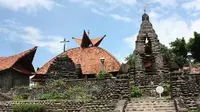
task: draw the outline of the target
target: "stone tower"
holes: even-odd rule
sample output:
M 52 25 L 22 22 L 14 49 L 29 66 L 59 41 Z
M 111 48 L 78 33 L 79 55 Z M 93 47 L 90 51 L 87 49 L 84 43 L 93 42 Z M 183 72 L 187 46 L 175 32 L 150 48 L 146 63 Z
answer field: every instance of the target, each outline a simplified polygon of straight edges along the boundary
M 145 12 L 142 17 L 142 24 L 141 24 L 139 33 L 137 37 L 136 44 L 136 50 L 135 69 L 135 84 L 139 86 L 140 85 L 149 85 L 152 83 L 156 84 L 160 82 L 163 78 L 163 74 L 166 73 L 166 68 L 165 68 L 163 56 L 160 50 L 161 50 L 161 45 L 158 39 L 158 37 L 154 30 L 152 25 L 150 21 L 149 22 L 149 17 Z
M 61 54 L 55 58 L 52 63 L 49 67 L 48 72 L 47 70 L 46 82 L 50 82 L 56 80 L 61 80 L 59 79 L 63 80 L 76 79 L 78 79 L 79 76 L 78 69 L 72 60 L 67 55 Z

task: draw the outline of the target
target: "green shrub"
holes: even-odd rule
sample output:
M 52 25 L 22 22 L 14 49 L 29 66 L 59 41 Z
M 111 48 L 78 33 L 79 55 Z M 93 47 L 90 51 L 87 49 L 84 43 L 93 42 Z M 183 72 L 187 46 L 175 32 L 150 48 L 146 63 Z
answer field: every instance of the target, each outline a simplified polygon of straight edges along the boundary
M 110 73 L 105 72 L 101 71 L 97 74 L 98 79 L 99 78 L 101 78 L 112 77 L 112 74 Z
M 65 86 L 65 82 L 64 81 L 59 79 L 60 80 L 56 80 L 52 82 L 50 86 L 56 87 L 60 87 Z
M 28 100 L 28 94 L 24 93 L 25 94 L 22 94 L 13 98 L 14 101 L 17 101 Z
M 190 110 L 187 112 L 200 112 L 200 110 Z
M 163 87 L 164 87 L 164 93 L 163 91 L 162 96 L 169 96 L 170 94 L 170 81 L 168 81 L 164 83 L 159 84 Z
M 132 86 L 131 89 L 131 97 L 138 98 L 142 96 L 142 93 L 140 89 L 136 87 Z
M 16 104 L 18 105 L 14 105 L 13 108 L 13 112 L 45 112 L 45 106 L 40 104 Z
M 46 93 L 42 94 L 39 96 L 39 100 L 52 100 L 65 99 L 65 95 L 62 93 L 58 93 L 55 92 L 51 93 Z
M 71 87 L 65 91 L 65 96 L 66 94 L 67 99 L 72 100 L 88 100 L 95 99 L 95 98 L 91 93 L 87 91 L 87 89 L 82 87 L 76 86 L 72 87 Z

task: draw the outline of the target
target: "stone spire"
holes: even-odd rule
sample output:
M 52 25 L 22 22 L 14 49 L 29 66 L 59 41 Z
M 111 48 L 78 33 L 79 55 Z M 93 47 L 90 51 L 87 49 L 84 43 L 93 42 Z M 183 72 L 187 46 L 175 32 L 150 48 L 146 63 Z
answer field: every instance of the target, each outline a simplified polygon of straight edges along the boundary
M 148 14 L 144 13 L 142 17 L 142 21 L 149 21 L 149 17 Z
M 159 42 L 158 37 L 150 21 L 149 17 L 147 13 L 144 13 L 142 16 L 142 22 L 140 28 L 139 33 L 137 37 L 136 44 L 136 50 L 135 69 L 135 73 L 136 79 L 138 78 L 142 77 L 142 79 L 138 82 L 136 81 L 139 85 L 141 85 L 140 81 L 146 79 L 147 79 L 148 81 L 144 84 L 149 84 L 151 80 L 149 80 L 148 79 L 148 77 L 144 76 L 144 75 L 151 75 L 152 80 L 155 78 L 153 78 L 155 74 L 156 79 L 159 79 L 156 75 L 162 74 L 161 72 L 163 71 L 164 67 L 163 56 L 160 50 L 161 50 L 160 48 L 161 44 Z M 154 81 L 158 81 L 160 80 L 156 80 Z

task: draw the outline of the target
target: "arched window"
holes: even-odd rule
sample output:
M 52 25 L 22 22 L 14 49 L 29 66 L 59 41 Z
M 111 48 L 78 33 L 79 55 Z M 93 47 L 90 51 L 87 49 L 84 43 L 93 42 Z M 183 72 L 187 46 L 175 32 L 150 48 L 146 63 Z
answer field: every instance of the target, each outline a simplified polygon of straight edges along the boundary
M 148 36 L 146 36 L 145 39 L 145 54 L 147 55 L 151 55 L 152 53 L 152 47 L 151 42 Z

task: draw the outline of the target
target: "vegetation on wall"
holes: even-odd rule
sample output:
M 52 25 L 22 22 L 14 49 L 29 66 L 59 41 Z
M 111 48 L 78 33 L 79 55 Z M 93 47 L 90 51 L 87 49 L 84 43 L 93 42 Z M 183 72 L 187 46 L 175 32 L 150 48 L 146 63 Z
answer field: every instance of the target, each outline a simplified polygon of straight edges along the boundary
M 45 106 L 40 104 L 16 104 L 18 105 L 14 105 L 13 108 L 13 112 L 45 112 Z
M 142 94 L 141 90 L 137 87 L 132 86 L 131 89 L 131 97 L 136 98 L 138 98 L 142 96 Z
M 45 93 L 40 95 L 39 100 L 54 100 L 65 99 L 65 95 L 62 93 L 53 92 L 51 93 Z
M 91 94 L 93 93 L 90 93 L 95 90 L 93 89 L 92 91 L 92 87 L 91 90 L 87 90 L 86 88 L 74 86 L 75 87 L 70 87 L 66 92 L 65 90 L 65 94 L 67 98 L 67 99 L 72 100 L 89 100 L 96 99 L 96 97 Z
M 66 84 L 63 80 L 56 80 L 54 81 L 48 85 L 44 86 L 47 88 L 52 89 L 54 90 L 51 91 L 53 92 L 44 93 L 39 95 L 39 100 L 65 100 L 63 99 L 68 100 L 89 100 L 94 99 L 96 98 L 93 93 L 95 93 L 99 92 L 99 91 L 98 87 L 94 87 L 96 86 L 89 83 L 88 83 L 87 87 L 88 86 L 91 88 L 87 88 L 82 86 L 75 86 L 75 85 L 68 88 L 65 88 Z M 58 90 L 52 88 L 55 88 L 60 89 Z
M 190 110 L 187 112 L 200 112 L 200 110 Z
M 31 91 L 29 87 L 24 86 L 18 87 L 13 88 L 13 90 L 18 92 L 19 93 L 21 94 L 16 94 L 14 98 L 12 99 L 15 101 L 28 100 L 29 94 L 27 94 Z M 10 92 L 13 93 L 13 91 Z M 16 93 L 15 91 L 14 93 Z
M 112 74 L 107 72 L 101 71 L 97 74 L 98 79 L 99 78 L 103 78 L 112 77 Z
M 160 85 L 164 88 L 164 93 L 163 91 L 162 96 L 169 96 L 171 92 L 170 89 L 170 81 L 166 81 L 166 82 L 159 84 Z

